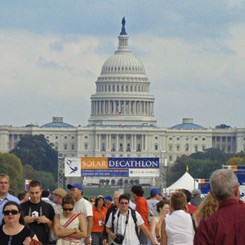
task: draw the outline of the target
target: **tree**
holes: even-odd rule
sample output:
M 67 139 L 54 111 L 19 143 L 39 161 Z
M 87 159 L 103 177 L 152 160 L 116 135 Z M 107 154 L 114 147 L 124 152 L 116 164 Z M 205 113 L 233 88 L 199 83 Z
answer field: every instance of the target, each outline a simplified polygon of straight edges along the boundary
M 245 165 L 245 158 L 236 156 L 229 158 L 226 164 L 229 165 Z
M 111 185 L 114 186 L 116 182 L 116 180 L 114 179 L 111 180 Z
M 10 189 L 13 190 L 16 195 L 20 192 L 24 190 L 24 181 L 23 170 L 23 166 L 20 159 L 15 156 L 14 154 L 4 153 L 0 153 L 0 172 L 3 173 L 7 174 L 10 178 Z
M 12 153 L 19 157 L 24 165 L 28 164 L 32 166 L 34 169 L 43 171 L 47 171 L 47 169 L 56 177 L 57 177 L 58 167 L 58 157 L 57 152 L 47 141 L 43 135 L 24 135 L 20 141 L 18 142 L 16 146 L 11 152 Z

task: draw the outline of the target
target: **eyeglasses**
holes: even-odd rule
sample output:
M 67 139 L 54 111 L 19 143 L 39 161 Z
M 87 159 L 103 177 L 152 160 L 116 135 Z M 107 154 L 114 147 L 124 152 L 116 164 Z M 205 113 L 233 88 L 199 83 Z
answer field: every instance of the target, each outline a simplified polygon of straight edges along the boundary
M 128 205 L 128 202 L 120 202 L 120 204 L 124 205 Z
M 72 208 L 63 208 L 64 211 L 72 211 L 74 209 Z
M 6 216 L 12 214 L 12 215 L 16 215 L 20 212 L 17 210 L 6 210 L 2 212 L 4 213 L 3 214 Z

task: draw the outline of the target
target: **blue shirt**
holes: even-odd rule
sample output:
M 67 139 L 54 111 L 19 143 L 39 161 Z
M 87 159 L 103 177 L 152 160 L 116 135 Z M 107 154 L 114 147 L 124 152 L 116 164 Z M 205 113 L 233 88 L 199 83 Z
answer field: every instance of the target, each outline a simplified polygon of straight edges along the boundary
M 14 201 L 18 203 L 19 204 L 20 202 L 18 198 L 8 193 L 6 197 L 4 199 L 0 199 L 0 225 L 2 224 L 3 214 L 3 208 L 5 204 L 9 201 Z

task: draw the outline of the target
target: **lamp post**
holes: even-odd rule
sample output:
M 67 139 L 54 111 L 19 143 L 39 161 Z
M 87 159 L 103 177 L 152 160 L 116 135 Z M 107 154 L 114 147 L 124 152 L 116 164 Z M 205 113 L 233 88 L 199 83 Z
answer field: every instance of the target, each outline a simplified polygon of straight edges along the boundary
M 58 153 L 58 187 L 60 188 L 64 188 L 64 157 L 62 153 Z
M 160 160 L 161 158 L 160 174 L 160 186 L 162 193 L 165 192 L 167 185 L 167 159 L 165 155 L 166 151 L 161 151 L 161 156 Z

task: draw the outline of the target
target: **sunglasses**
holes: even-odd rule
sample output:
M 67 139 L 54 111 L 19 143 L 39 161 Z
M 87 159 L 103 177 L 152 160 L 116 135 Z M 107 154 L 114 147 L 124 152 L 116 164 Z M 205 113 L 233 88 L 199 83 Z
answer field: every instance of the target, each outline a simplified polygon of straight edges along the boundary
M 3 213 L 5 216 L 8 215 L 13 214 L 11 215 L 16 215 L 20 212 L 17 210 L 7 210 L 3 211 Z
M 64 211 L 72 211 L 74 209 L 72 208 L 63 208 Z
M 120 202 L 120 204 L 124 205 L 128 205 L 128 202 Z

